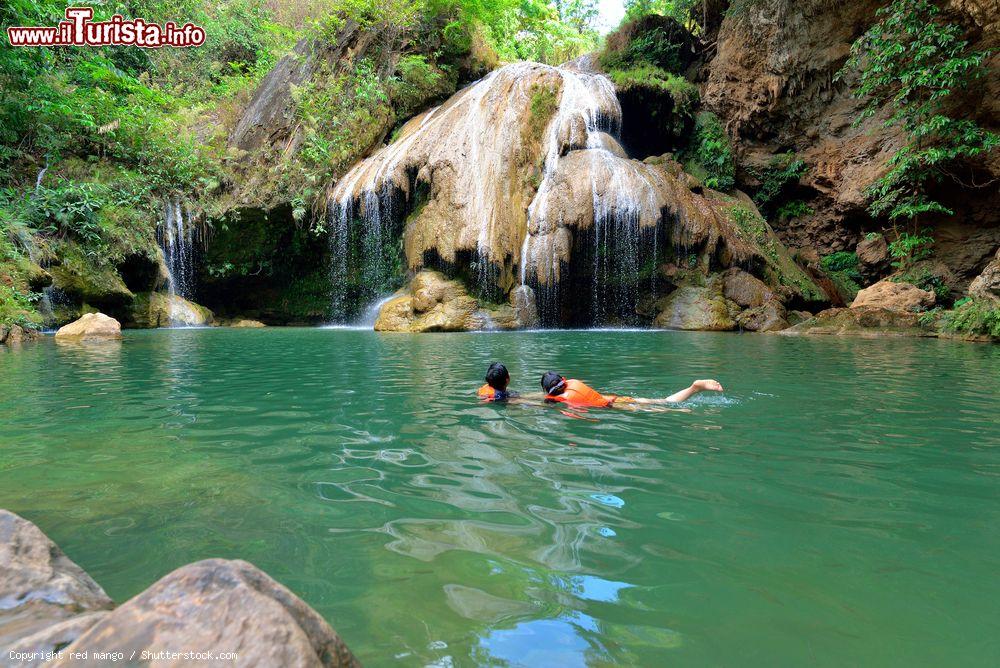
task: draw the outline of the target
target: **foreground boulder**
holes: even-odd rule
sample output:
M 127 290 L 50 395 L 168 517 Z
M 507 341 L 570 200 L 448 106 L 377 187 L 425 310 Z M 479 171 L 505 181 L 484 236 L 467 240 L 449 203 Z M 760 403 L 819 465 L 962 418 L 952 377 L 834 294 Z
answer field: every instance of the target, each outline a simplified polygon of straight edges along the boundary
M 57 341 L 96 341 L 121 339 L 121 327 L 118 321 L 102 313 L 89 313 L 84 315 L 79 319 L 59 329 L 54 336 Z
M 882 280 L 869 287 L 859 291 L 851 305 L 851 309 L 862 308 L 877 308 L 902 312 L 913 312 L 926 309 L 934 305 L 935 296 L 932 291 L 922 290 L 909 283 Z
M 0 647 L 49 651 L 58 643 L 70 641 L 101 618 L 113 604 L 100 586 L 85 572 L 65 555 L 37 526 L 13 513 L 0 509 Z
M 238 657 L 238 665 L 296 667 L 325 666 L 360 666 L 359 662 L 325 620 L 289 590 L 249 563 L 237 560 L 210 559 L 187 565 L 174 571 L 103 618 L 64 650 L 64 657 L 48 665 L 55 666 L 73 666 L 72 652 L 88 652 L 90 656 L 103 652 L 131 655 L 134 650 L 149 652 L 153 658 L 143 665 L 159 666 L 188 665 L 192 662 L 171 657 L 170 653 L 188 652 L 208 656 L 231 652 Z
M 784 306 L 776 300 L 772 299 L 765 303 L 745 310 L 736 317 L 736 324 L 741 330 L 760 332 L 772 332 L 786 329 L 789 325 L 787 318 L 787 312 Z

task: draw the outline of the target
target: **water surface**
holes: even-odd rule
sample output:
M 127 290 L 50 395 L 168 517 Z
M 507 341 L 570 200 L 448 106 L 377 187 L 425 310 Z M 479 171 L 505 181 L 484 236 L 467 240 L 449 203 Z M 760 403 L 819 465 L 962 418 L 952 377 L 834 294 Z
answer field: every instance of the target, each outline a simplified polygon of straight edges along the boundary
M 219 330 L 127 332 L 124 343 L 81 347 L 42 343 L 0 353 L 0 505 L 37 523 L 120 602 L 176 567 L 206 557 L 246 558 L 291 588 L 328 619 L 366 665 L 889 665 L 996 665 L 1000 660 L 1000 477 L 1000 347 L 925 340 L 861 340 L 656 332 L 558 332 L 414 336 L 320 329 Z M 534 390 L 543 370 L 563 371 L 608 392 L 663 397 L 697 377 L 717 377 L 728 392 L 694 401 L 690 413 L 589 412 L 590 420 L 570 419 L 554 408 L 484 405 L 471 398 L 489 361 L 506 361 L 517 389 Z

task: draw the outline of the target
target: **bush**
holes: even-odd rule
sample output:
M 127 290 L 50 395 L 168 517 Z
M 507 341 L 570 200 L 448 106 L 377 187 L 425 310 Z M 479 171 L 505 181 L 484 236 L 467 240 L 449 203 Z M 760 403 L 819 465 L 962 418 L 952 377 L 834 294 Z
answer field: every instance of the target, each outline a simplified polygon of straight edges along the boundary
M 946 331 L 974 335 L 986 335 L 1000 339 L 1000 310 L 995 303 L 969 298 L 956 302 L 954 310 L 942 314 L 942 329 Z
M 691 143 L 685 152 L 684 158 L 692 164 L 692 169 L 687 170 L 697 175 L 704 174 L 704 186 L 726 192 L 735 186 L 735 162 L 730 140 L 718 118 L 710 112 L 704 112 L 697 115 L 695 129 Z
M 894 241 L 888 243 L 888 251 L 891 257 L 895 258 L 891 264 L 894 268 L 906 270 L 914 263 L 928 257 L 933 253 L 932 246 L 934 242 L 933 238 L 929 236 L 930 230 L 925 228 L 918 234 L 911 234 L 907 232 L 899 233 Z
M 776 155 L 770 161 L 767 167 L 757 170 L 752 170 L 752 175 L 762 183 L 753 197 L 754 201 L 767 216 L 775 213 L 774 206 L 781 198 L 787 187 L 798 182 L 801 177 L 807 172 L 807 165 L 792 152 Z

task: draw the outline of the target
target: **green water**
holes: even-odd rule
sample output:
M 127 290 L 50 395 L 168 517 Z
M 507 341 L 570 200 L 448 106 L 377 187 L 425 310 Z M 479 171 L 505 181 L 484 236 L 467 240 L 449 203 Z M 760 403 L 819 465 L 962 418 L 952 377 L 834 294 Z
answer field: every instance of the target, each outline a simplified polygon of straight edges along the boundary
M 1000 663 L 1000 398 L 1000 347 L 925 340 L 875 341 L 716 334 L 577 332 L 406 336 L 336 329 L 130 331 L 121 345 L 62 347 L 52 341 L 0 353 L 0 504 L 36 522 L 120 602 L 183 563 L 207 557 L 247 558 L 287 585 L 325 616 L 367 665 L 556 665 L 983 666 Z M 517 389 L 534 390 L 541 371 L 556 368 L 607 391 L 662 397 L 697 377 L 718 377 L 728 392 L 692 402 L 692 413 L 590 412 L 597 421 L 570 419 L 553 408 L 484 405 L 471 398 L 488 363 L 496 358 L 508 363 Z

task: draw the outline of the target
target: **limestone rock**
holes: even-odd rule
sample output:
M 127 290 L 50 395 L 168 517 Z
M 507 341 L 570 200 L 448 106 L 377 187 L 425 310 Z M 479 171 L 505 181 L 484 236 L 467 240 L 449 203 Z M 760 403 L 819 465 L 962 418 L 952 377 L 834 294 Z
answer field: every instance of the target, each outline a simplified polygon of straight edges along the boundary
M 214 313 L 207 308 L 186 299 L 178 295 L 160 292 L 138 294 L 133 304 L 130 326 L 143 328 L 209 326 L 215 323 Z
M 491 321 L 488 315 L 481 312 L 477 300 L 470 296 L 459 281 L 449 279 L 437 271 L 421 271 L 412 279 L 408 290 L 384 304 L 376 320 L 374 327 L 376 331 L 418 332 L 463 331 L 490 328 Z
M 735 320 L 740 329 L 750 331 L 767 332 L 783 330 L 789 327 L 785 308 L 776 300 L 772 299 L 763 304 L 748 309 L 739 314 Z
M 784 335 L 840 335 L 870 338 L 908 336 L 920 337 L 934 335 L 920 326 L 918 314 L 910 312 L 874 307 L 830 308 L 807 320 L 780 332 Z
M 41 337 L 41 333 L 35 330 L 21 327 L 22 326 L 11 324 L 13 325 L 0 325 L 0 344 L 14 345 L 18 345 L 27 341 L 35 340 Z
M 986 301 L 991 302 L 1000 307 L 1000 249 L 998 249 L 994 260 L 988 264 L 981 274 L 973 280 L 969 287 L 969 295 L 974 298 Z
M 654 326 L 660 328 L 688 330 L 721 331 L 733 330 L 736 326 L 733 316 L 733 311 L 739 308 L 726 299 L 718 290 L 711 287 L 683 286 L 677 289 L 662 301 L 660 314 L 654 319 Z
M 191 564 L 174 571 L 100 620 L 68 647 L 63 658 L 49 665 L 62 668 L 74 666 L 68 652 L 123 652 L 127 658 L 134 651 L 165 652 L 232 652 L 238 654 L 240 665 L 300 667 L 325 666 L 360 666 L 358 662 L 327 622 L 289 590 L 249 563 L 236 560 L 209 559 Z M 173 666 L 190 665 L 182 659 L 163 658 L 143 665 Z
M 249 319 L 240 319 L 229 322 L 228 326 L 234 328 L 263 328 L 267 326 L 264 323 L 257 320 Z
M 512 291 L 511 298 L 512 305 L 514 309 L 517 322 L 521 326 L 529 329 L 538 327 L 540 323 L 540 317 L 538 312 L 536 296 L 533 290 L 528 286 L 523 285 L 516 288 Z
M 911 284 L 884 280 L 860 291 L 852 303 L 851 308 L 875 307 L 893 311 L 912 312 L 932 307 L 935 301 L 934 292 L 922 290 Z
M 96 341 L 121 339 L 121 327 L 118 321 L 102 313 L 89 313 L 84 315 L 79 319 L 59 329 L 55 335 L 56 341 Z
M 26 658 L 3 665 L 12 668 L 32 668 L 45 665 L 43 657 L 69 645 L 90 628 L 110 613 L 103 610 L 76 615 L 61 621 L 53 621 L 50 626 L 48 620 L 35 632 L 19 638 L 8 645 L 2 651 L 9 657 L 13 657 L 15 652 Z
M 723 293 L 726 298 L 743 307 L 755 307 L 760 306 L 773 297 L 773 293 L 763 281 L 738 268 L 732 268 L 723 273 Z
M 113 604 L 101 587 L 76 564 L 72 561 L 34 524 L 9 511 L 0 510 L 0 620 L 0 647 L 6 647 L 16 640 L 37 634 L 52 625 L 63 621 L 79 613 L 109 609 Z M 39 637 L 32 641 L 44 646 L 45 638 Z M 70 633 L 65 627 L 61 633 Z
M 889 261 L 888 245 L 883 235 L 878 235 L 870 238 L 866 237 L 857 245 L 856 252 L 861 269 L 868 275 L 874 275 L 888 268 Z

